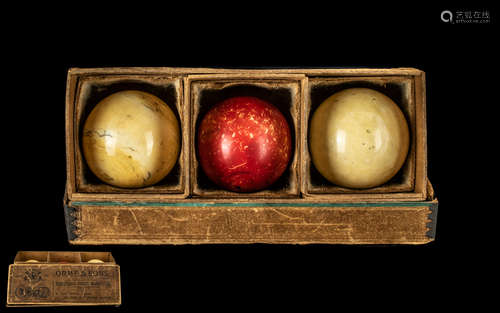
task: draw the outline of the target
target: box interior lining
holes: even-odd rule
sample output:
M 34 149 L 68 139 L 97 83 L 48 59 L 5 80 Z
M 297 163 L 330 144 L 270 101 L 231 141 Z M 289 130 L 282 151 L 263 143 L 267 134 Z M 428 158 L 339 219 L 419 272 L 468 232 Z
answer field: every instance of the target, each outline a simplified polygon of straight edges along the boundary
M 110 252 L 88 252 L 66 251 L 19 251 L 16 256 L 14 263 L 26 262 L 31 260 L 35 260 L 41 263 L 84 263 L 90 260 L 94 259 L 98 259 L 104 262 L 115 262 Z
M 21 262 L 25 262 L 29 260 L 35 260 L 41 262 L 48 262 L 48 252 L 44 251 L 19 251 L 16 256 L 14 263 Z
M 78 252 L 54 252 L 50 251 L 49 253 L 48 251 L 48 258 L 47 262 L 62 263 L 80 263 L 81 261 L 80 253 Z

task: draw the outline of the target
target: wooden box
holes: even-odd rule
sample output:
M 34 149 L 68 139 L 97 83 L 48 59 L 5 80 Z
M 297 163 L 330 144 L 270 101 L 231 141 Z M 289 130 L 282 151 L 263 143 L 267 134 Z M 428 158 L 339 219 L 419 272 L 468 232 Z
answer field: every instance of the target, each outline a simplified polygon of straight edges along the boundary
M 37 251 L 19 251 L 16 256 L 13 263 L 9 267 L 7 298 L 7 306 L 63 306 L 86 305 L 113 305 L 117 306 L 121 304 L 120 269 L 111 254 L 106 252 L 59 252 Z M 94 263 L 96 259 L 103 262 Z
M 422 244 L 434 240 L 438 201 L 427 178 L 425 88 L 425 73 L 412 68 L 376 69 L 265 69 L 161 68 L 74 68 L 68 72 L 66 103 L 67 184 L 64 202 L 69 242 L 73 244 L 188 244 L 211 243 L 262 243 L 395 244 Z M 381 186 L 367 189 L 352 189 L 335 186 L 324 179 L 312 165 L 307 142 L 310 115 L 324 99 L 333 93 L 347 87 L 369 87 L 380 91 L 392 98 L 402 110 L 409 125 L 410 133 L 410 148 L 405 164 L 395 177 Z M 166 102 L 177 114 L 182 132 L 182 146 L 178 163 L 167 177 L 154 186 L 135 189 L 123 189 L 109 186 L 101 182 L 90 172 L 83 159 L 80 145 L 82 125 L 93 106 L 105 96 L 117 90 L 135 89 L 152 93 Z M 293 156 L 288 168 L 281 178 L 268 189 L 253 193 L 239 193 L 222 190 L 208 180 L 198 165 L 195 134 L 200 119 L 210 106 L 228 97 L 237 95 L 253 95 L 274 103 L 286 117 L 292 130 Z

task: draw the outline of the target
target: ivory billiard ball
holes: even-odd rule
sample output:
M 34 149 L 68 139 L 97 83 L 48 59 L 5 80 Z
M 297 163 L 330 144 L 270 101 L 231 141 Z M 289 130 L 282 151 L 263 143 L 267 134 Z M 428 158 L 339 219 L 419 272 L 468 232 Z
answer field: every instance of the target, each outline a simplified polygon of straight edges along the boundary
M 309 136 L 309 144 L 313 163 L 316 168 L 327 180 L 336 185 L 351 188 L 369 188 L 381 185 L 389 180 L 397 173 L 404 163 L 408 152 L 409 144 L 409 129 L 403 113 L 395 102 L 381 92 L 367 88 L 349 88 L 336 93 L 325 100 L 314 112 L 311 121 Z
M 86 262 L 88 263 L 104 263 L 102 260 L 98 259 L 92 259 L 88 261 Z
M 180 147 L 180 134 L 178 122 L 175 115 L 168 105 L 156 96 L 145 92 L 134 90 L 127 90 L 114 93 L 100 101 L 91 112 L 84 125 L 82 144 L 85 159 L 91 171 L 101 180 L 108 184 L 119 187 L 130 188 L 144 187 L 155 184 L 166 176 L 174 166 L 178 158 Z

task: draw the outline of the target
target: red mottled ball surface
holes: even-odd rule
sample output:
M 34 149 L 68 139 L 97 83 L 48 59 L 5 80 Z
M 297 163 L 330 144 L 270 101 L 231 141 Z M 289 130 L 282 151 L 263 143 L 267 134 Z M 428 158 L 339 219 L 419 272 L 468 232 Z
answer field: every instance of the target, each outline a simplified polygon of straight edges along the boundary
M 255 97 L 232 97 L 214 106 L 204 117 L 198 129 L 198 144 L 199 160 L 202 168 L 208 177 L 219 186 L 232 191 L 241 192 L 251 192 L 264 189 L 274 183 L 284 172 L 290 159 L 292 149 L 290 128 L 283 114 L 272 104 Z

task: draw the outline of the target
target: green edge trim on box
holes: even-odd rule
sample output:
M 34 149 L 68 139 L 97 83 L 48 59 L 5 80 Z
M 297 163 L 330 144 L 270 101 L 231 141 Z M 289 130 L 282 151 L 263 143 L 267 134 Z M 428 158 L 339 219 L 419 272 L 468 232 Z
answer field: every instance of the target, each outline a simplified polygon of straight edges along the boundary
M 248 203 L 238 203 L 226 202 L 214 203 L 192 202 L 113 202 L 79 201 L 75 201 L 70 204 L 77 206 L 81 205 L 98 206 L 145 206 L 168 207 L 284 207 L 356 207 L 407 207 L 428 206 L 432 206 L 433 202 L 429 201 L 411 202 L 367 202 L 345 203 L 254 203 L 256 202 Z

